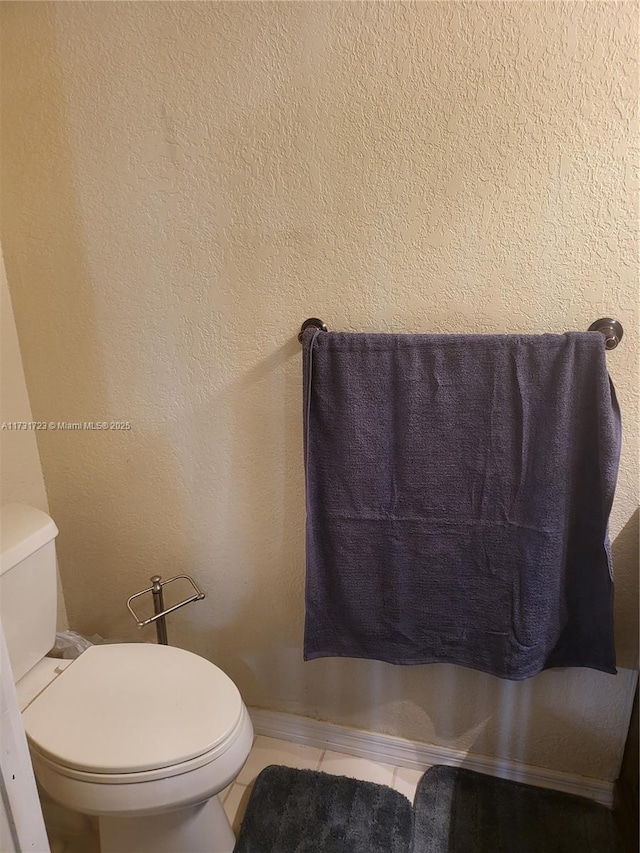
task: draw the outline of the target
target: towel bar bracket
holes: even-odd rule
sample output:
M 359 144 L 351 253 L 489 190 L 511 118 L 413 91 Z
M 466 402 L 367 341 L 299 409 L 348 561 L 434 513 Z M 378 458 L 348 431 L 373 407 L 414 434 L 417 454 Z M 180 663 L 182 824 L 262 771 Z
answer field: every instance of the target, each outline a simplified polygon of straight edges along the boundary
M 298 335 L 298 341 L 302 343 L 302 336 L 304 331 L 308 328 L 315 328 L 325 332 L 328 331 L 326 324 L 322 320 L 318 318 L 312 317 L 304 321 L 301 327 L 300 331 Z
M 594 331 L 599 332 L 605 337 L 605 348 L 608 350 L 615 349 L 622 339 L 623 335 L 623 330 L 622 326 L 618 320 L 611 318 L 600 318 L 590 325 L 588 331 Z

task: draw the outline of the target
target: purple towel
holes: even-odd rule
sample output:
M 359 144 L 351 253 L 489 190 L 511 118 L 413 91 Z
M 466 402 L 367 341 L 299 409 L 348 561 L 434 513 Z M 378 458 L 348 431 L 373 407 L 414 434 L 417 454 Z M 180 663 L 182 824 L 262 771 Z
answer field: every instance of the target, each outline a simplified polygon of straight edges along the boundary
M 309 329 L 303 335 L 305 442 L 307 493 L 305 660 L 329 656 L 371 658 L 398 664 L 455 663 L 518 681 L 550 667 L 579 666 L 616 673 L 613 631 L 613 587 L 608 527 L 620 453 L 620 415 L 606 365 L 603 336 L 597 332 L 538 335 L 410 335 L 319 332 Z

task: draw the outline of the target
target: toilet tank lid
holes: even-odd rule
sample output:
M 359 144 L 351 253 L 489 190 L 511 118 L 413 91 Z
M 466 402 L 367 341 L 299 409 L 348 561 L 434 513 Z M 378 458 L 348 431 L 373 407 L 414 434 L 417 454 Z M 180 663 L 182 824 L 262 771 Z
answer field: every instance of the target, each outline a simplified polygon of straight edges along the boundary
M 58 529 L 53 521 L 45 512 L 30 506 L 17 503 L 11 503 L 3 506 L 0 510 L 0 576 L 11 569 L 23 560 L 54 539 L 58 533 Z

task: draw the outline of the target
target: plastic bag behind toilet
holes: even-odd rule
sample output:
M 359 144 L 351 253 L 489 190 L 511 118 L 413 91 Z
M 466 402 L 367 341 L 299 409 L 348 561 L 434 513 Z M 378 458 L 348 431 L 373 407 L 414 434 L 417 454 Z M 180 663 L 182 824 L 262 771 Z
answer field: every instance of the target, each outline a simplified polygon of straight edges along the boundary
M 96 639 L 99 643 L 102 638 L 95 637 L 93 641 L 73 631 L 65 631 L 56 633 L 56 640 L 54 646 L 48 654 L 49 657 L 60 658 L 70 660 L 78 657 L 91 646 L 95 644 Z

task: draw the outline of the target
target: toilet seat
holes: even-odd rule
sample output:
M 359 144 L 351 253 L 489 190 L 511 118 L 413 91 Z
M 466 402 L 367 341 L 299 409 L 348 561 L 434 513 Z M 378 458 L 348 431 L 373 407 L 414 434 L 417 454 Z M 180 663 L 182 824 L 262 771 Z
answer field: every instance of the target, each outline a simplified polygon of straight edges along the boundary
M 37 748 L 34 744 L 30 743 L 31 754 L 40 766 L 47 767 L 56 774 L 78 781 L 104 785 L 132 784 L 170 778 L 203 768 L 219 759 L 226 751 L 234 746 L 237 740 L 242 734 L 249 718 L 245 707 L 234 730 L 225 741 L 213 749 L 201 755 L 173 765 L 133 772 L 114 772 L 102 770 L 88 771 L 65 765 L 51 758 Z
M 46 757 L 31 745 L 31 753 L 35 774 L 44 789 L 54 799 L 74 811 L 105 817 L 128 817 L 148 816 L 205 802 L 229 785 L 236 778 L 250 751 L 253 739 L 253 730 L 248 713 L 243 705 L 239 724 L 230 737 L 212 751 L 183 763 L 153 770 L 129 773 L 96 773 L 65 767 Z
M 215 760 L 233 743 L 247 713 L 236 685 L 215 665 L 196 655 L 175 647 L 135 643 L 92 646 L 50 684 L 24 711 L 23 718 L 31 748 L 41 761 L 59 774 L 79 780 L 116 784 L 149 781 L 190 772 Z

